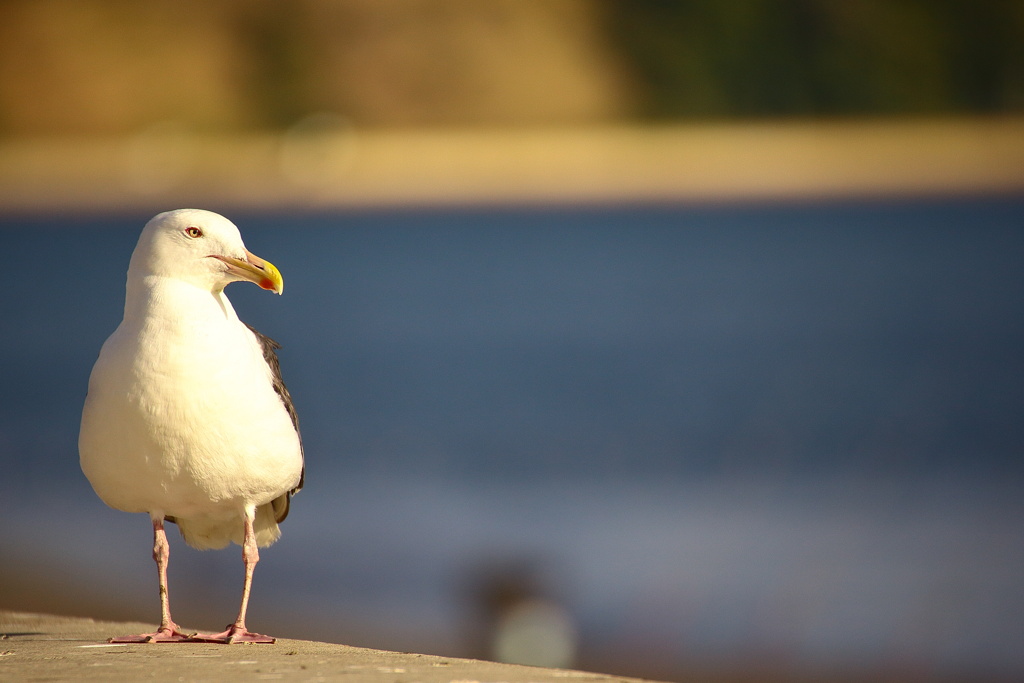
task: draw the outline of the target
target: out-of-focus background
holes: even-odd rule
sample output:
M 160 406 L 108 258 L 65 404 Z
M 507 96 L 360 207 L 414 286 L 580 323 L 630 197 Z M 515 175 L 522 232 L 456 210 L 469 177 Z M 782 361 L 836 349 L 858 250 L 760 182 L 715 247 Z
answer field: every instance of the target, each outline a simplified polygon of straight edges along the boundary
M 252 628 L 279 635 L 679 680 L 1013 680 L 1024 676 L 1024 80 L 1024 2 L 985 0 L 663 2 L 598 0 L 9 1 L 0 4 L 0 235 L 5 246 L 0 363 L 0 607 L 154 621 L 158 613 L 148 520 L 105 508 L 77 469 L 77 426 L 91 363 L 120 318 L 126 265 L 142 223 L 158 211 L 190 205 L 224 212 L 239 225 L 250 249 L 280 266 L 289 287 L 280 299 L 240 284 L 228 290 L 242 317 L 282 343 L 282 365 L 302 418 L 308 477 L 278 544 L 261 554 L 250 612 Z M 171 603 L 179 623 L 213 629 L 233 618 L 242 577 L 237 551 L 199 553 L 174 540 L 171 555 Z

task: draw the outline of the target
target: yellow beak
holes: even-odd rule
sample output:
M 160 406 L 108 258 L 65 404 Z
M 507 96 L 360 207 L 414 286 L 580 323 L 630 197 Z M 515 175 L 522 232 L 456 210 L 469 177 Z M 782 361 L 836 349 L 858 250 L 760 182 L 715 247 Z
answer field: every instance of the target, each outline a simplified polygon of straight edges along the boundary
M 271 263 L 245 250 L 246 259 L 244 260 L 218 255 L 212 255 L 212 257 L 222 261 L 228 266 L 228 271 L 242 279 L 250 281 L 267 290 L 283 294 L 283 278 L 279 270 Z

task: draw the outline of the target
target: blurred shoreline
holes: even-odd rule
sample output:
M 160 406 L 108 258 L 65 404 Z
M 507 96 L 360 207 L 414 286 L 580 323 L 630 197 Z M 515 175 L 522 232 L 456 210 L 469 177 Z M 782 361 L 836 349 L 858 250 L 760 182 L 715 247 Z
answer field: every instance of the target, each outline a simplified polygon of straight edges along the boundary
M 173 205 L 209 206 L 225 210 L 241 208 L 321 210 L 407 206 L 687 203 L 1000 194 L 1024 191 L 1024 118 L 803 121 L 645 126 L 590 126 L 555 128 L 355 129 L 343 119 L 324 114 L 311 116 L 282 134 L 214 135 L 197 133 L 173 122 L 162 123 L 131 137 L 28 138 L 0 141 L 0 213 L 124 212 Z

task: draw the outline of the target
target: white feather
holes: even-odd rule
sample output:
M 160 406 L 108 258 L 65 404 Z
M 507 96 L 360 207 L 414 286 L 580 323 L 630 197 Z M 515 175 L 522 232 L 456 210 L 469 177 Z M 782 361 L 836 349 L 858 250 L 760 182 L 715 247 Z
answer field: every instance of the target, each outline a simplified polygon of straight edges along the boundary
M 303 466 L 298 433 L 272 383 L 273 378 L 256 337 L 238 318 L 222 289 L 237 278 L 212 253 L 244 259 L 245 249 L 236 227 L 224 217 L 206 211 L 182 210 L 159 215 L 145 227 L 129 266 L 124 320 L 103 346 L 92 372 L 82 420 L 79 444 L 81 467 L 100 498 L 114 509 L 175 518 L 187 543 L 199 548 L 220 548 L 232 541 L 242 544 L 244 510 L 257 507 L 256 530 L 259 546 L 269 545 L 281 535 L 269 503 L 297 487 Z M 193 225 L 204 231 L 201 239 L 191 239 L 182 231 Z

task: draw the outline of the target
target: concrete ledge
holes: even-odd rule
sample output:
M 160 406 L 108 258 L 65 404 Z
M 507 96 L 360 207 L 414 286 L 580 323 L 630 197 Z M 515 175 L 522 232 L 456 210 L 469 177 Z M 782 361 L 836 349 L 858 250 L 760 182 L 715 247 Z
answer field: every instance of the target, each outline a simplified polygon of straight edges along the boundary
M 620 681 L 637 680 L 583 672 L 530 667 L 408 653 L 400 653 L 301 640 L 279 639 L 275 645 L 162 644 L 114 645 L 105 642 L 109 637 L 153 630 L 153 624 L 111 622 L 0 610 L 0 681 L 48 680 L 103 681 L 212 681 L 247 680 L 319 681 L 330 680 L 408 682 L 414 681 L 448 683 L 476 681 Z

